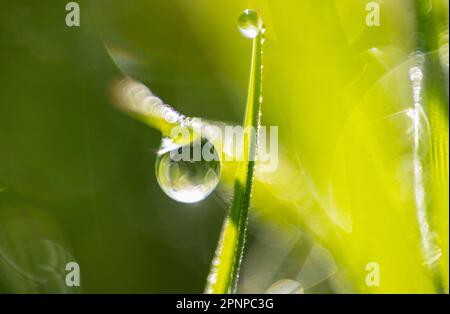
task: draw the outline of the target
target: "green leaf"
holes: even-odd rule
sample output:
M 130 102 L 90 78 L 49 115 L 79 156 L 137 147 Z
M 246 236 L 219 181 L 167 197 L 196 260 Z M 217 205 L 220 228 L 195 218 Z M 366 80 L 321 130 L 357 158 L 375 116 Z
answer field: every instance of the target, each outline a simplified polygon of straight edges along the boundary
M 246 233 L 255 165 L 255 160 L 258 138 L 258 131 L 260 124 L 262 85 L 262 49 L 263 33 L 260 31 L 253 41 L 251 70 L 244 126 L 248 131 L 249 138 L 244 144 L 244 156 L 249 157 L 240 163 L 234 184 L 234 197 L 228 214 L 224 222 L 220 238 L 213 261 L 206 288 L 206 293 L 236 293 L 240 267 L 245 245 Z

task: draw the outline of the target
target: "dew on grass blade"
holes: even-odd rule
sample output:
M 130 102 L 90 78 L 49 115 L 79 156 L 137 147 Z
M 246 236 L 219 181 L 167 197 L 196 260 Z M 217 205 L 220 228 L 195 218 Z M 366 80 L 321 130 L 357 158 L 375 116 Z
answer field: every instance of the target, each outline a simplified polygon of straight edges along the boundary
M 244 36 L 252 39 L 256 37 L 260 31 L 262 31 L 263 27 L 262 25 L 262 21 L 258 14 L 255 10 L 247 9 L 239 16 L 238 21 L 238 23 L 239 29 Z
M 210 141 L 203 137 L 194 140 L 190 143 L 183 145 L 178 144 L 169 138 L 163 138 L 161 147 L 157 154 L 156 165 L 156 176 L 159 184 L 162 189 L 168 196 L 177 201 L 185 203 L 192 203 L 200 201 L 206 198 L 217 187 L 220 176 L 220 164 L 218 152 Z
M 246 9 L 238 18 L 238 27 L 243 36 L 252 39 L 252 47 L 249 86 L 243 127 L 252 129 L 249 135 L 250 140 L 240 145 L 243 149 L 245 158 L 238 164 L 234 181 L 234 193 L 229 212 L 224 221 L 220 237 L 205 288 L 205 293 L 236 293 L 239 279 L 240 268 L 243 256 L 246 239 L 246 232 L 248 221 L 248 214 L 250 205 L 255 165 L 260 124 L 262 96 L 262 49 L 265 31 L 262 20 L 255 10 Z
M 163 136 L 162 143 L 157 155 L 156 164 L 156 177 L 161 188 L 168 196 L 177 201 L 185 203 L 192 203 L 200 201 L 207 197 L 217 186 L 220 176 L 220 164 L 218 151 L 208 138 L 200 135 L 194 130 L 201 129 L 202 124 L 198 119 L 185 117 L 152 93 L 148 87 L 138 81 L 126 77 L 114 83 L 111 88 L 111 97 L 117 107 L 151 126 L 160 130 Z M 214 139 L 215 133 L 206 128 L 207 133 Z
M 160 129 L 164 133 L 168 133 L 175 124 L 179 123 L 186 118 L 169 105 L 164 103 L 160 98 L 153 94 L 147 86 L 140 82 L 129 77 L 125 77 L 113 83 L 110 88 L 110 97 L 116 107 L 121 110 L 156 128 Z

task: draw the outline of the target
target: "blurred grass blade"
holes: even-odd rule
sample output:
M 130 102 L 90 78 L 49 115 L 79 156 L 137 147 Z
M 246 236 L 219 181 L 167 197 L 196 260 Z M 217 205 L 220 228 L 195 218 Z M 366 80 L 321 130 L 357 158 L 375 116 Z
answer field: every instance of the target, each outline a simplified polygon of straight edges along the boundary
M 110 88 L 110 97 L 114 105 L 131 116 L 145 123 L 151 127 L 160 130 L 164 136 L 169 136 L 172 128 L 180 124 L 180 123 L 185 117 L 180 114 L 167 104 L 163 103 L 161 99 L 157 97 L 143 84 L 128 77 L 125 77 L 113 83 Z
M 443 293 L 448 293 L 448 223 L 449 219 L 448 202 L 449 198 L 448 187 L 448 144 L 449 140 L 448 115 L 448 2 L 415 0 L 416 20 L 416 29 L 421 36 L 416 45 L 417 50 L 425 53 L 424 60 L 424 84 L 423 99 L 425 106 L 425 113 L 429 119 L 431 138 L 427 156 L 422 162 L 423 167 L 429 167 L 429 179 L 424 188 L 429 203 L 425 214 L 427 231 L 429 235 L 422 242 L 422 248 L 426 265 L 430 268 L 434 283 L 436 292 Z M 423 227 L 419 215 L 419 221 L 422 232 Z M 438 37 L 445 38 L 445 34 L 447 39 L 443 41 Z M 446 61 L 441 58 L 445 57 Z
M 260 32 L 253 40 L 252 55 L 252 59 L 248 94 L 244 126 L 248 133 L 248 140 L 244 142 L 244 159 L 239 166 L 234 183 L 234 195 L 230 210 L 224 222 L 220 238 L 212 264 L 211 270 L 207 280 L 206 293 L 236 293 L 240 267 L 245 245 L 248 214 L 252 189 L 257 145 L 260 120 L 262 93 L 262 51 L 263 33 Z

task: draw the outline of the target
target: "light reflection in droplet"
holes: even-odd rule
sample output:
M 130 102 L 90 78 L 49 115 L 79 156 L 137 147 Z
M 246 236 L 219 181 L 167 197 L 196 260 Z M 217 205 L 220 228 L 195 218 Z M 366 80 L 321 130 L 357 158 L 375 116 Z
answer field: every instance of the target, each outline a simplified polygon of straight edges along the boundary
M 178 145 L 174 143 L 169 139 L 163 138 L 161 149 L 159 150 L 156 162 L 156 174 L 159 185 L 168 196 L 177 201 L 185 203 L 192 203 L 200 201 L 206 198 L 217 187 L 220 177 L 220 163 L 218 153 L 213 145 L 205 138 L 197 139 L 186 145 Z M 204 148 L 208 149 L 213 156 L 212 160 L 206 160 L 203 153 Z M 199 160 L 194 159 L 196 149 L 202 152 L 199 156 Z M 189 156 L 182 158 L 184 149 L 188 152 Z M 173 155 L 174 153 L 181 157 L 175 159 Z

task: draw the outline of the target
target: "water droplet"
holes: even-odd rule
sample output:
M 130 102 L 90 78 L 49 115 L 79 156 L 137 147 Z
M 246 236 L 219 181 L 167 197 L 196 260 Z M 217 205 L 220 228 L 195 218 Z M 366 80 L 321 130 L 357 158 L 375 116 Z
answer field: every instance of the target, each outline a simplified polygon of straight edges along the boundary
M 258 14 L 255 10 L 247 9 L 239 16 L 238 21 L 238 25 L 241 32 L 244 36 L 251 39 L 255 38 L 262 29 L 262 21 Z
M 168 196 L 177 201 L 185 203 L 192 203 L 200 201 L 204 199 L 217 187 L 220 177 L 220 164 L 218 152 L 210 141 L 203 137 L 196 139 L 190 143 L 185 145 L 179 145 L 167 138 L 163 138 L 162 144 L 157 156 L 156 165 L 156 174 L 159 185 Z
M 422 81 L 423 77 L 423 73 L 420 67 L 419 66 L 415 66 L 411 68 L 409 72 L 411 82 L 418 82 Z
M 300 283 L 294 280 L 287 279 L 283 279 L 276 282 L 266 290 L 266 294 L 303 294 L 304 290 Z

